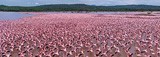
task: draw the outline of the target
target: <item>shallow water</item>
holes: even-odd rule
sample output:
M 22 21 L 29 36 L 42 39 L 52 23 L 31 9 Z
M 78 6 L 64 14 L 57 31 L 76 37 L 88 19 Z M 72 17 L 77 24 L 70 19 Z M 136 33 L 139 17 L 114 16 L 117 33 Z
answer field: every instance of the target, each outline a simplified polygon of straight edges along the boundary
M 33 16 L 33 14 L 29 14 L 18 12 L 0 12 L 0 20 L 12 20 L 19 19 L 24 17 Z
M 65 13 L 78 13 L 82 14 L 80 13 L 91 14 L 115 14 L 113 15 L 118 14 L 132 14 L 141 13 L 145 13 L 143 12 L 44 12 L 42 13 L 48 14 L 52 14 Z
M 33 16 L 34 14 L 25 13 L 19 12 L 0 12 L 0 20 L 14 20 L 19 19 L 24 17 Z M 127 12 L 89 12 L 87 13 L 90 14 L 117 14 L 122 13 L 120 14 L 124 13 L 123 14 Z M 66 13 L 78 13 L 76 12 L 43 12 L 41 13 L 48 14 L 53 14 Z M 83 13 L 87 14 L 86 12 L 81 12 L 79 13 Z
M 24 13 L 20 12 L 1 12 L 0 10 L 0 20 L 14 20 L 19 19 L 25 17 L 31 16 L 36 15 L 28 12 Z M 72 14 L 73 13 L 78 13 L 76 14 L 80 13 L 81 15 L 81 13 L 90 14 L 112 14 L 116 15 L 119 14 L 117 15 L 122 14 L 135 14 L 139 13 L 137 14 L 143 13 L 147 13 L 145 12 L 35 12 L 37 13 L 50 14 L 56 14 L 67 13 L 68 15 L 68 13 Z

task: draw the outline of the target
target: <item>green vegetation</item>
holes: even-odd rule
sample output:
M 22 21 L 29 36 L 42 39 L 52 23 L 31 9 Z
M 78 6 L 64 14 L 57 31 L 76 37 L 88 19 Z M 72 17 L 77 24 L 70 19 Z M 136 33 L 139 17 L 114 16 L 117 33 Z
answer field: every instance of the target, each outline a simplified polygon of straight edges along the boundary
M 27 11 L 25 12 L 32 11 L 38 11 L 36 12 L 41 11 L 160 11 L 160 6 L 145 5 L 125 5 L 111 6 L 96 6 L 92 5 L 78 4 L 56 4 L 52 5 L 47 5 L 33 6 L 29 7 L 15 6 L 10 6 L 0 5 L 0 11 Z

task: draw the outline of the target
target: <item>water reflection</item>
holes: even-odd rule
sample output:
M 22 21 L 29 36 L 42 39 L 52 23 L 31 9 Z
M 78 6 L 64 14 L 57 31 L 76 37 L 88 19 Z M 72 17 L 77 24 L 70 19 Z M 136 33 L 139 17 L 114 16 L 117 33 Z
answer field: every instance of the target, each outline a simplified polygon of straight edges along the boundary
M 0 20 L 13 20 L 18 19 L 23 17 L 32 16 L 34 14 L 27 14 L 19 12 L 0 12 Z

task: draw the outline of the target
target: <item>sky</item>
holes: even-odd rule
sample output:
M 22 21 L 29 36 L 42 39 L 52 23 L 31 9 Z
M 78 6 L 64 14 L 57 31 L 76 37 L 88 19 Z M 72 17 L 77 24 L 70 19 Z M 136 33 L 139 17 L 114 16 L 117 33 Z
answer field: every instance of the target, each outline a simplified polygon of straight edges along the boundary
M 120 5 L 130 5 L 135 4 L 139 5 L 137 4 L 150 5 L 159 5 L 160 7 L 160 0 L 0 0 L 0 5 L 16 6 L 35 6 L 39 5 L 52 4 L 86 4 L 90 5 L 105 6 Z

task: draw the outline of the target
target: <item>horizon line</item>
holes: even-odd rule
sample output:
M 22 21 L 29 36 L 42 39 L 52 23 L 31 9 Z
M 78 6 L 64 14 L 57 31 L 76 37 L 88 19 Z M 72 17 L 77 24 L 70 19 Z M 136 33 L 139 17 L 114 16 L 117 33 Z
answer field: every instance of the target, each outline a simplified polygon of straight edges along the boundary
M 43 5 L 76 5 L 76 4 L 80 4 L 80 3 L 75 3 L 75 4 L 42 4 L 42 5 L 24 6 L 24 5 L 21 6 L 21 5 L 19 5 L 20 7 L 34 7 L 34 6 L 43 6 Z M 148 4 L 126 4 L 126 5 L 148 5 L 148 6 L 160 6 L 160 5 L 148 5 Z M 81 5 L 88 5 L 88 6 L 107 6 L 107 5 L 91 5 L 91 4 L 83 4 L 83 3 Z M 125 5 L 108 5 L 108 6 L 125 6 Z M 3 4 L 0 4 L 0 6 L 12 6 L 12 5 L 3 5 Z M 13 6 L 15 6 L 13 5 Z M 18 5 L 17 5 L 18 6 Z

